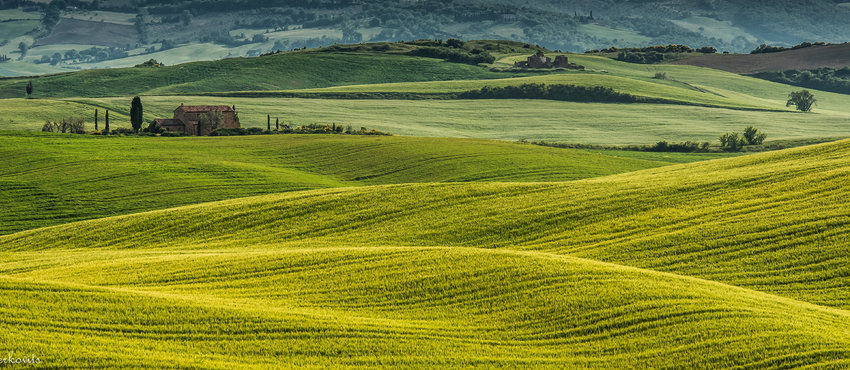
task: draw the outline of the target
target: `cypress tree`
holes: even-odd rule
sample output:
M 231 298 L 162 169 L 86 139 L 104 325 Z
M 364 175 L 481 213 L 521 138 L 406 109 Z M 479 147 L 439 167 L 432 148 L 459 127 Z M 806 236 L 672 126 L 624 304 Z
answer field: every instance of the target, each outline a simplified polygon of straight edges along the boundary
M 267 115 L 267 130 L 270 131 L 270 115 Z
M 98 129 L 98 109 L 96 109 L 95 112 L 94 123 L 95 131 L 99 130 Z
M 131 108 L 130 112 L 131 124 L 135 132 L 137 133 L 140 131 L 143 121 L 143 107 L 140 98 L 136 95 L 132 100 L 131 104 Z
M 110 130 L 109 129 L 109 112 L 110 111 L 106 110 L 105 117 L 105 132 L 108 134 Z
M 280 126 L 279 125 L 279 118 L 276 118 L 276 130 L 279 130 Z

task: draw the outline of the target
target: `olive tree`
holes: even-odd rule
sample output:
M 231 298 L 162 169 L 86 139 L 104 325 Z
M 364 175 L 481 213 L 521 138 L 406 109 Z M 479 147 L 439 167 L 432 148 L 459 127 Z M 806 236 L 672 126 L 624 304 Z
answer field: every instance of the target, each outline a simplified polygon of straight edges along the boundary
M 807 90 L 803 90 L 789 93 L 788 100 L 785 106 L 795 105 L 797 109 L 803 112 L 810 112 L 813 106 L 817 101 L 814 96 Z

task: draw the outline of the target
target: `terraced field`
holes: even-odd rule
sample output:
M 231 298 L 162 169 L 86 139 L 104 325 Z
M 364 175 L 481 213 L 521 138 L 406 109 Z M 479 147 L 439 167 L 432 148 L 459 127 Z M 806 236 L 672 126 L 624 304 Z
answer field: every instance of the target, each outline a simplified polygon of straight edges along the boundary
M 0 286 L 10 298 L 0 303 L 10 329 L 2 344 L 36 355 L 49 366 L 149 367 L 165 363 L 174 368 L 365 367 L 684 368 L 842 368 L 850 365 L 846 254 L 846 208 L 849 140 L 799 149 L 641 171 L 580 181 L 547 183 L 480 183 L 379 185 L 274 194 L 73 223 L 0 237 Z M 121 354 L 90 348 L 120 348 Z

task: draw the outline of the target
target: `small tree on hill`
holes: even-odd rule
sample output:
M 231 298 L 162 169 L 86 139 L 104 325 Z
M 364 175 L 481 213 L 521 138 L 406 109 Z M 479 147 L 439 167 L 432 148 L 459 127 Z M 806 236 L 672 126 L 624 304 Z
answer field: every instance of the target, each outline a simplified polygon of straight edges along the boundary
M 105 126 L 104 133 L 107 134 L 108 134 L 110 130 L 109 127 L 109 112 L 110 111 L 106 110 L 105 115 Z
M 26 98 L 31 99 L 32 97 L 33 90 L 33 86 L 31 81 L 29 81 L 25 88 L 26 92 Z
M 809 112 L 816 103 L 817 101 L 814 96 L 807 90 L 803 90 L 789 93 L 788 100 L 785 106 L 795 105 L 797 109 L 803 112 Z
M 744 138 L 748 145 L 761 145 L 765 139 L 767 135 L 766 133 L 759 133 L 758 130 L 751 126 L 748 126 L 745 130 L 743 134 Z
M 143 107 L 139 96 L 135 96 L 132 100 L 130 113 L 131 123 L 134 131 L 138 133 L 142 126 L 143 122 Z

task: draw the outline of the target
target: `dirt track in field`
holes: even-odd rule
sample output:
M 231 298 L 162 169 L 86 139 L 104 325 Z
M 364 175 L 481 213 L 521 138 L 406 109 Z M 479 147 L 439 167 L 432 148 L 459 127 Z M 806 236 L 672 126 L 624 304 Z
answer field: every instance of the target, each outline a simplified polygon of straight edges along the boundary
M 799 70 L 810 70 L 824 67 L 839 68 L 850 67 L 850 44 L 835 44 L 774 53 L 759 54 L 729 55 L 716 54 L 684 59 L 671 64 L 690 65 L 715 69 L 741 74 L 794 69 Z

